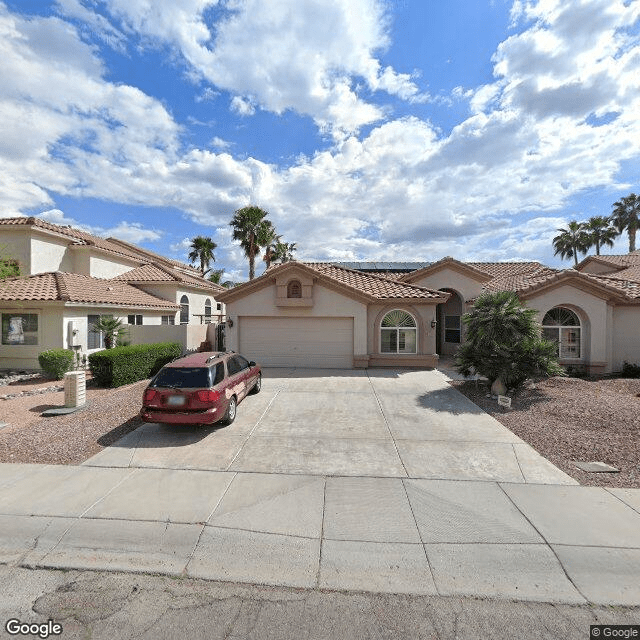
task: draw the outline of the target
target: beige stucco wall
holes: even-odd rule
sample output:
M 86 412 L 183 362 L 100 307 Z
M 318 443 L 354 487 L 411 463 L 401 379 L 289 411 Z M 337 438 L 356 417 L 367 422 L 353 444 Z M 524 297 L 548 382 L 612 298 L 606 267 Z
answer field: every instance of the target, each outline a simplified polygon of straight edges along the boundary
M 374 354 L 380 354 L 380 324 L 385 314 L 395 309 L 399 309 L 407 311 L 416 319 L 418 332 L 417 343 L 418 354 L 436 354 L 436 338 L 435 329 L 431 328 L 431 323 L 435 318 L 436 305 L 432 304 L 426 305 L 397 304 L 377 304 L 369 306 L 367 319 L 368 327 L 368 340 L 367 353 Z
M 138 265 L 132 262 L 121 260 L 115 257 L 107 257 L 103 254 L 98 255 L 94 254 L 89 254 L 89 275 L 98 278 L 113 278 L 131 270 Z
M 227 315 L 233 322 L 235 326 L 226 328 L 226 347 L 233 350 L 239 350 L 239 327 L 238 318 L 246 316 L 275 317 L 346 317 L 353 318 L 354 336 L 354 355 L 362 355 L 367 353 L 367 305 L 320 285 L 316 282 L 313 286 L 313 305 L 308 307 L 282 307 L 276 305 L 276 286 L 272 285 L 251 293 L 239 300 L 226 304 Z
M 73 259 L 67 248 L 68 241 L 60 239 L 33 234 L 30 247 L 31 255 L 31 275 L 40 273 L 56 271 L 69 272 L 73 270 Z
M 38 355 L 45 350 L 63 347 L 63 305 L 44 307 L 36 304 L 30 305 L 25 304 L 20 306 L 4 303 L 0 309 L 0 314 L 11 313 L 21 313 L 38 314 L 38 345 L 0 345 L 0 369 L 40 369 Z
M 30 245 L 27 234 L 7 226 L 4 226 L 0 228 L 0 256 L 5 258 L 18 260 L 20 267 L 20 271 L 21 275 L 26 275 L 30 273 L 31 259 Z
M 201 324 L 201 319 L 198 314 L 204 315 L 205 311 L 205 302 L 208 298 L 211 302 L 212 322 L 217 321 L 217 317 L 220 312 L 217 311 L 217 301 L 212 293 L 204 293 L 200 290 L 194 289 L 180 288 L 174 284 L 169 283 L 167 284 L 150 284 L 138 285 L 140 289 L 163 299 L 180 304 L 180 300 L 183 295 L 187 296 L 189 300 L 189 324 Z M 175 315 L 175 323 L 180 323 L 179 312 Z M 169 312 L 165 312 L 161 315 L 167 315 Z
M 612 371 L 621 371 L 624 361 L 634 364 L 640 364 L 640 305 L 636 306 L 617 306 L 613 308 L 613 320 Z
M 453 269 L 444 267 L 443 269 L 412 282 L 414 284 L 428 288 L 437 290 L 445 288 L 457 291 L 462 297 L 464 301 L 477 297 L 482 291 L 482 284 L 479 282 Z
M 582 327 L 582 357 L 578 360 L 573 361 L 577 364 L 604 364 L 604 371 L 610 371 L 612 355 L 608 346 L 608 334 L 615 329 L 608 322 L 609 315 L 607 302 L 591 294 L 567 285 L 564 285 L 526 300 L 526 305 L 539 311 L 537 319 L 541 322 L 546 312 L 552 308 L 558 306 L 568 307 L 576 312 L 580 318 Z M 566 364 L 571 364 L 572 361 L 566 360 Z

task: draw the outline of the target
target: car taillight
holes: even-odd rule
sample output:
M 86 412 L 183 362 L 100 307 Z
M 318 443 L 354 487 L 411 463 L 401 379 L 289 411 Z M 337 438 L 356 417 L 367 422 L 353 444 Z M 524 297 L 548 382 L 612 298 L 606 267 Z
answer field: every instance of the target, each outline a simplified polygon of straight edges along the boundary
M 152 389 L 146 389 L 143 396 L 143 404 L 147 405 L 151 403 L 156 397 L 158 395 L 156 390 Z
M 206 403 L 213 403 L 219 400 L 220 396 L 219 392 L 212 390 L 198 390 L 195 395 L 199 402 Z

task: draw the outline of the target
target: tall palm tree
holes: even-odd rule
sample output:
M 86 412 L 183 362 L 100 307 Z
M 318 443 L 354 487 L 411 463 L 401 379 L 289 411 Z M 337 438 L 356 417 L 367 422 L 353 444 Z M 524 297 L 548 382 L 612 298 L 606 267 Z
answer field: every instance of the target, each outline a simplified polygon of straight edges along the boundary
M 587 238 L 583 223 L 575 221 L 570 221 L 567 226 L 567 229 L 559 228 L 556 230 L 562 233 L 553 239 L 554 255 L 560 254 L 562 259 L 569 259 L 573 257 L 576 267 L 578 263 L 578 253 L 586 254 L 587 248 Z
M 209 237 L 197 236 L 191 240 L 191 250 L 188 255 L 189 260 L 193 263 L 200 260 L 200 268 L 203 276 L 207 273 L 210 262 L 215 262 L 214 250 L 217 248 L 217 244 Z
M 293 253 L 297 250 L 296 243 L 292 243 L 282 242 L 278 241 L 275 247 L 274 254 L 272 260 L 278 260 L 281 262 L 286 262 L 290 261 L 294 259 Z
M 584 228 L 587 235 L 587 250 L 595 245 L 596 251 L 596 255 L 600 255 L 600 251 L 601 247 L 606 246 L 613 247 L 615 238 L 619 235 L 611 223 L 611 218 L 604 216 L 593 216 L 584 224 Z
M 633 193 L 629 195 L 623 198 L 613 204 L 613 212 L 610 219 L 617 230 L 621 235 L 626 230 L 628 234 L 629 242 L 629 254 L 636 250 L 636 233 L 640 225 L 640 197 Z
M 265 219 L 268 213 L 259 207 L 255 206 L 248 206 L 234 211 L 234 216 L 230 224 L 233 228 L 233 239 L 239 241 L 242 248 L 249 261 L 249 281 L 255 278 L 255 257 L 261 247 L 265 247 L 270 243 L 273 232 L 273 226 L 271 222 Z

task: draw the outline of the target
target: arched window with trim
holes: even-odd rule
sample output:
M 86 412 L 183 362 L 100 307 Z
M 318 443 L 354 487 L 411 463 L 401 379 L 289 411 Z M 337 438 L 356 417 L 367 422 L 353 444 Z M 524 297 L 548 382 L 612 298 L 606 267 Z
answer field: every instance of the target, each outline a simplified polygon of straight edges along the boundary
M 180 313 L 180 324 L 188 324 L 190 315 L 189 306 L 189 300 L 187 296 L 183 295 L 180 300 L 180 306 L 181 304 Z
M 205 323 L 207 324 L 211 323 L 212 311 L 212 305 L 211 301 L 208 297 L 205 301 L 204 307 L 205 313 Z
M 554 307 L 546 313 L 542 321 L 543 335 L 546 339 L 556 342 L 557 346 L 557 355 L 562 359 L 577 359 L 581 358 L 581 323 L 577 314 L 570 309 L 563 307 Z
M 302 298 L 302 286 L 299 280 L 291 280 L 287 286 L 287 298 Z
M 382 320 L 380 330 L 380 349 L 381 353 L 413 354 L 417 353 L 417 326 L 414 317 L 409 313 L 403 310 L 396 309 L 387 313 Z

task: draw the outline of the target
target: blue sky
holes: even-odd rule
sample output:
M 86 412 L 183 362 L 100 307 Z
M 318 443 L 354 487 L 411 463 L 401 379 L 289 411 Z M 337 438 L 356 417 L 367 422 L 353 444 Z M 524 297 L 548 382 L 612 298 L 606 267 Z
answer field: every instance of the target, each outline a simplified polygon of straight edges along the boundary
M 448 255 L 467 260 L 537 260 L 559 267 L 550 245 L 557 228 L 570 220 L 609 214 L 614 200 L 640 189 L 640 0 L 451 0 L 444 2 L 353 0 L 107 0 L 0 0 L 0 181 L 0 216 L 38 215 L 53 222 L 78 226 L 103 236 L 116 236 L 184 261 L 191 237 L 208 234 L 217 243 L 216 262 L 234 280 L 246 279 L 247 262 L 232 241 L 228 223 L 237 208 L 253 203 L 266 209 L 284 240 L 297 243 L 299 260 L 436 260 Z M 612 251 L 624 254 L 628 244 L 623 236 Z

